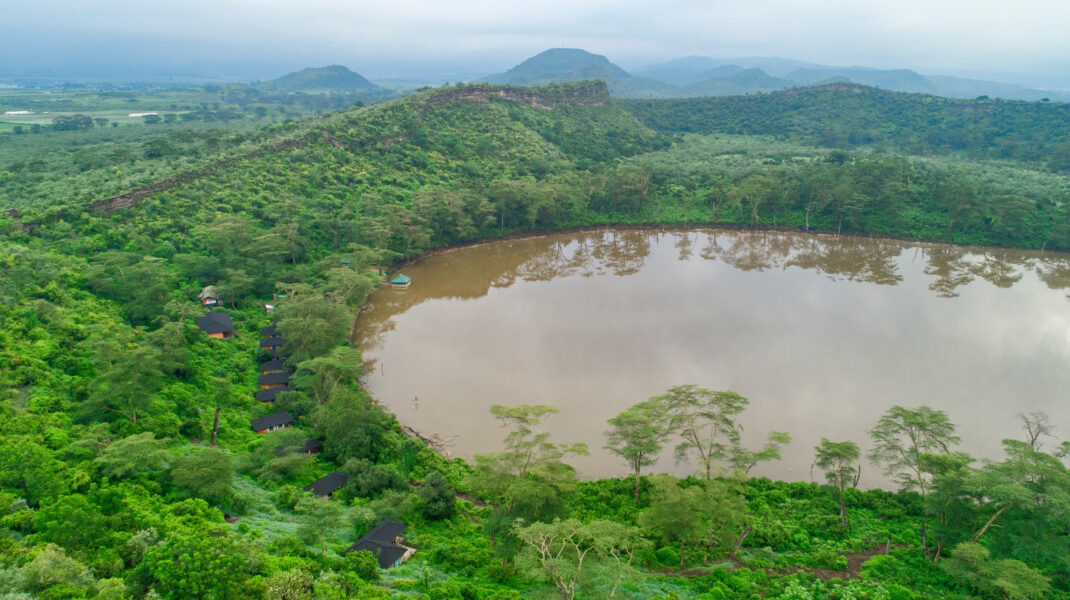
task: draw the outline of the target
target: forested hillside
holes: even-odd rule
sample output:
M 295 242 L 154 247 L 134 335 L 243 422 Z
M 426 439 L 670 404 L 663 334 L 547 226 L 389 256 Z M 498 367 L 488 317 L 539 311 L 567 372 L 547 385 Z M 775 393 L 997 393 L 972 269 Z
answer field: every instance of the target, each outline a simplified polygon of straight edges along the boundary
M 0 214 L 0 597 L 25 598 L 426 598 L 431 599 L 608 598 L 1070 598 L 1070 477 L 1047 420 L 1035 415 L 1026 432 L 1008 425 L 1005 459 L 981 463 L 954 450 L 956 429 L 939 410 L 892 407 L 873 429 L 874 463 L 902 482 L 902 492 L 854 489 L 849 483 L 862 458 L 854 441 L 830 441 L 815 449 L 815 469 L 827 484 L 774 482 L 745 476 L 751 465 L 776 458 L 788 431 L 757 451 L 744 448 L 735 419 L 748 402 L 736 393 L 678 386 L 599 425 L 635 478 L 581 482 L 567 462 L 584 447 L 548 438 L 539 427 L 554 407 L 499 405 L 504 447 L 467 461 L 448 460 L 419 438 L 412 437 L 360 387 L 361 353 L 346 342 L 356 313 L 393 264 L 434 248 L 514 233 L 603 224 L 722 224 L 740 227 L 779 227 L 1029 247 L 1070 248 L 1067 179 L 1023 155 L 1011 163 L 989 164 L 816 146 L 804 127 L 785 137 L 677 135 L 707 121 L 706 104 L 622 104 L 610 100 L 605 83 L 589 82 L 533 88 L 470 85 L 428 90 L 394 101 L 260 130 L 220 161 L 201 161 L 147 186 L 63 196 Z M 345 551 L 383 519 L 401 521 L 415 555 L 403 566 L 380 570 L 372 553 Z M 702 472 L 684 479 L 646 473 L 650 454 L 679 441 Z M 212 285 L 233 319 L 233 338 L 209 339 L 195 323 L 207 312 L 198 299 Z M 269 403 L 257 402 L 262 363 L 277 358 L 291 371 L 290 387 Z M 347 478 L 330 499 L 319 499 L 301 488 L 337 470 Z M 249 420 L 285 411 L 295 426 L 258 434 Z M 278 357 L 257 341 L 274 319 L 283 340 Z M 765 114 L 736 100 L 739 114 Z M 310 437 L 322 442 L 320 454 L 308 453 Z M 1062 107 L 1022 108 L 1043 116 Z M 6 190 L 0 208 L 14 207 Z
M 626 100 L 620 102 L 647 125 L 660 131 L 706 133 L 763 134 L 792 139 L 829 148 L 871 147 L 892 152 L 926 155 L 955 153 L 974 159 L 1011 159 L 1063 172 L 1070 170 L 1070 103 L 987 100 L 955 100 L 924 95 L 896 93 L 854 84 L 834 83 L 816 87 L 795 89 L 758 95 L 660 101 Z
M 235 84 L 188 89 L 104 89 L 8 90 L 0 91 L 0 108 L 33 111 L 32 115 L 4 116 L 0 126 L 0 207 L 22 210 L 33 207 L 88 202 L 166 178 L 208 164 L 263 147 L 294 127 L 294 121 L 394 96 L 382 89 L 347 93 L 313 93 L 264 90 L 254 86 Z

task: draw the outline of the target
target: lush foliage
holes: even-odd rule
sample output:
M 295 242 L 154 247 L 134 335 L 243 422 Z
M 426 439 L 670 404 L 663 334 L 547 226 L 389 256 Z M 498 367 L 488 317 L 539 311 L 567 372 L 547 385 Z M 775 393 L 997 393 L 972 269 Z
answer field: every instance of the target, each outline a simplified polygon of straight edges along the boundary
M 128 204 L 84 204 L 127 188 L 101 171 L 76 194 L 59 194 L 17 174 L 0 192 L 32 195 L 22 214 L 0 214 L 0 595 L 13 598 L 438 598 L 509 599 L 547 595 L 582 598 L 859 598 L 1066 597 L 1070 591 L 1070 482 L 1063 446 L 1046 449 L 1051 426 L 1042 416 L 1028 416 L 1025 441 L 1006 440 L 1004 460 L 979 463 L 955 449 L 955 427 L 937 410 L 895 407 L 872 429 L 876 462 L 914 491 L 857 490 L 849 483 L 862 439 L 822 443 L 815 459 L 832 486 L 747 478 L 755 462 L 776 459 L 788 433 L 779 431 L 755 450 L 736 422 L 748 401 L 737 393 L 681 385 L 636 405 L 607 424 L 607 442 L 634 471 L 628 480 L 580 481 L 567 460 L 587 447 L 551 438 L 540 426 L 557 411 L 553 406 L 495 406 L 494 415 L 507 427 L 501 451 L 478 455 L 473 464 L 445 458 L 402 429 L 360 386 L 361 352 L 346 345 L 355 314 L 393 262 L 431 248 L 516 232 L 605 223 L 710 223 L 866 232 L 1029 246 L 1070 247 L 1063 176 L 1030 171 L 1016 192 L 1007 167 L 827 150 L 758 138 L 690 138 L 674 143 L 610 101 L 603 85 L 582 84 L 542 90 L 460 85 L 294 125 L 225 134 L 242 137 L 222 163 L 205 154 L 183 175 L 139 191 Z M 419 551 L 402 567 L 379 571 L 372 555 L 344 551 L 384 518 L 406 522 L 406 543 Z M 295 387 L 267 405 L 254 401 L 260 362 L 272 357 L 256 341 L 273 318 L 286 341 L 282 349 Z M 200 290 L 217 286 L 235 324 L 234 338 L 210 339 L 197 329 Z M 670 443 L 702 467 L 697 477 L 644 476 L 641 470 Z M 327 501 L 300 489 L 334 470 L 346 474 L 346 484 Z M 249 420 L 284 409 L 295 418 L 294 428 L 257 435 Z M 61 144 L 39 173 L 64 172 Z M 150 179 L 154 157 L 132 159 Z M 323 441 L 320 455 L 307 453 L 309 437 Z M 107 127 L 46 135 L 95 135 Z M 272 318 L 259 303 L 276 304 Z

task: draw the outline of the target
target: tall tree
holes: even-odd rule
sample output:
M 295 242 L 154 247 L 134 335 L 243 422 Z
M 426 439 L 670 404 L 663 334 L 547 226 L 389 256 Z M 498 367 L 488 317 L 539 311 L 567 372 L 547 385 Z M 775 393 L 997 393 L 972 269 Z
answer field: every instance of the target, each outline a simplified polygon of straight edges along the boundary
M 205 448 L 182 456 L 175 460 L 171 472 L 172 481 L 177 488 L 192 496 L 202 498 L 211 503 L 220 503 L 229 498 L 232 492 L 232 483 L 234 472 L 233 460 L 227 453 L 216 448 Z
M 1048 596 L 1051 587 L 1046 577 L 1019 560 L 1010 559 L 992 560 L 988 549 L 976 543 L 966 542 L 958 545 L 951 551 L 951 559 L 940 564 L 944 571 L 977 592 L 987 597 L 999 597 L 1008 600 L 1039 600 Z
M 525 522 L 548 521 L 565 513 L 565 497 L 572 492 L 577 480 L 575 469 L 562 461 L 566 456 L 588 453 L 586 444 L 558 444 L 550 441 L 550 434 L 539 429 L 544 417 L 559 412 L 558 408 L 547 405 L 525 405 L 513 406 L 493 405 L 490 411 L 508 432 L 504 439 L 504 450 L 496 453 L 476 454 L 475 461 L 478 475 L 472 481 L 476 489 L 495 498 L 500 504 L 484 523 L 484 527 L 503 563 L 520 548 L 514 525 L 518 519 Z
M 826 438 L 822 438 L 820 444 L 815 447 L 816 454 L 814 464 L 825 472 L 827 480 L 836 488 L 840 506 L 841 527 L 845 531 L 848 527 L 845 491 L 849 483 L 853 487 L 857 486 L 861 468 L 858 462 L 861 455 L 858 445 L 851 441 L 833 442 Z
M 103 475 L 116 480 L 144 475 L 151 476 L 166 469 L 170 463 L 171 456 L 167 449 L 169 441 L 165 439 L 156 439 L 152 432 L 143 432 L 114 441 L 104 446 L 99 457 L 94 460 Z
M 486 470 L 506 475 L 523 478 L 530 474 L 552 480 L 572 469 L 560 461 L 566 456 L 575 454 L 584 455 L 589 452 L 585 443 L 563 444 L 552 443 L 548 432 L 540 431 L 538 427 L 545 416 L 559 412 L 558 408 L 548 405 L 520 405 L 516 406 L 492 405 L 491 412 L 502 426 L 510 429 L 504 439 L 505 450 L 499 453 L 476 455 L 476 462 Z
M 298 529 L 297 534 L 302 541 L 310 545 L 318 545 L 321 550 L 321 556 L 325 554 L 327 541 L 334 538 L 345 522 L 345 509 L 339 502 L 333 502 L 329 499 L 306 495 L 297 502 L 294 509 L 295 512 L 305 517 L 304 521 Z
M 324 436 L 324 453 L 341 465 L 351 458 L 360 458 L 378 462 L 393 458 L 396 452 L 396 438 L 389 433 L 396 428 L 395 421 L 378 406 L 371 403 L 370 399 L 366 394 L 341 386 L 332 396 L 331 401 L 318 407 L 314 414 L 314 423 Z
M 333 348 L 345 342 L 353 320 L 353 314 L 340 298 L 316 292 L 301 294 L 281 304 L 276 310 L 278 329 L 287 341 L 285 349 L 292 353 L 293 361 L 300 362 L 326 354 Z
M 330 350 L 329 354 L 319 356 L 297 364 L 301 374 L 294 378 L 295 386 L 309 394 L 321 404 L 326 403 L 331 396 L 339 386 L 347 385 L 351 386 L 356 385 L 358 379 L 363 372 L 363 363 L 360 350 L 344 346 L 338 346 Z
M 917 489 L 924 501 L 928 494 L 931 475 L 925 469 L 925 453 L 947 453 L 960 439 L 954 435 L 955 426 L 943 411 L 924 406 L 912 409 L 896 405 L 884 413 L 870 434 L 876 444 L 869 454 L 870 460 L 882 466 L 884 474 L 895 479 L 903 489 Z M 923 551 L 928 555 L 927 532 L 927 521 L 928 507 L 923 510 L 921 529 Z
M 690 453 L 696 455 L 707 480 L 712 479 L 714 462 L 727 459 L 732 448 L 738 446 L 741 438 L 741 428 L 734 419 L 750 403 L 747 399 L 732 391 L 712 391 L 693 385 L 671 387 L 666 394 L 654 398 L 663 404 L 669 417 L 670 428 L 684 440 L 676 446 L 677 460 L 683 460 Z
M 633 470 L 635 482 L 634 498 L 637 503 L 639 499 L 640 473 L 642 467 L 655 464 L 669 433 L 664 404 L 655 399 L 651 399 L 629 407 L 608 421 L 613 428 L 605 433 L 608 443 L 605 447 L 625 459 Z
M 147 409 L 151 404 L 153 395 L 164 381 L 164 374 L 160 367 L 162 355 L 157 347 L 146 344 L 123 348 L 112 348 L 120 352 L 105 351 L 103 346 L 114 347 L 112 340 L 104 340 L 96 346 L 101 350 L 96 357 L 99 375 L 90 384 L 89 402 L 91 407 L 121 415 L 136 425 L 139 411 Z

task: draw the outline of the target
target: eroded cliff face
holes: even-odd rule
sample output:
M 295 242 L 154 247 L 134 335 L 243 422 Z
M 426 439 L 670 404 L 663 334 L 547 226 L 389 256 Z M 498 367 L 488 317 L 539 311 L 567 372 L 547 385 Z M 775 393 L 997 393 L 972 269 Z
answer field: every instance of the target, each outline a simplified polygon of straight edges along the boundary
M 495 100 L 512 102 L 541 110 L 552 110 L 565 103 L 593 106 L 600 106 L 606 104 L 610 98 L 607 84 L 602 81 L 587 81 L 581 82 L 529 88 L 523 87 L 482 84 L 465 85 L 439 91 L 430 96 L 427 101 L 433 103 L 450 101 L 486 103 Z

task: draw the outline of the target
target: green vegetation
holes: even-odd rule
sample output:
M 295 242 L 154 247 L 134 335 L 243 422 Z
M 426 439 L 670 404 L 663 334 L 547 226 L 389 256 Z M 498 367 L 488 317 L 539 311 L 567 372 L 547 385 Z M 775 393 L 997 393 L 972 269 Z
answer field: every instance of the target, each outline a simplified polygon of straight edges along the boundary
M 323 93 L 277 90 L 235 84 L 188 89 L 61 89 L 48 91 L 0 90 L 0 110 L 30 110 L 32 115 L 0 116 L 0 205 L 20 209 L 68 203 L 81 204 L 156 181 L 251 150 L 295 127 L 292 121 L 390 97 L 383 89 Z M 137 118 L 128 115 L 152 113 Z
M 896 93 L 855 84 L 838 83 L 756 95 L 661 101 L 620 101 L 647 125 L 659 131 L 764 135 L 830 148 L 865 148 L 916 155 L 960 155 L 974 159 L 1012 160 L 1064 173 L 1070 168 L 1070 103 L 1056 103 L 989 100 L 955 100 L 915 94 Z
M 955 427 L 939 410 L 893 407 L 870 432 L 877 449 L 871 460 L 901 479 L 905 491 L 857 490 L 851 483 L 861 439 L 822 443 L 814 459 L 833 485 L 775 482 L 746 476 L 756 462 L 775 459 L 789 435 L 776 431 L 757 451 L 735 422 L 748 403 L 739 393 L 679 385 L 611 419 L 607 442 L 634 471 L 627 480 L 579 481 L 567 460 L 587 447 L 551 438 L 539 425 L 557 412 L 553 406 L 495 406 L 494 415 L 507 427 L 501 451 L 450 461 L 402 430 L 360 387 L 360 351 L 345 344 L 355 314 L 393 262 L 437 247 L 517 232 L 608 223 L 717 223 L 879 234 L 1032 247 L 1070 248 L 1066 177 L 1027 153 L 995 166 L 942 155 L 923 158 L 807 145 L 806 134 L 786 139 L 714 135 L 682 138 L 646 127 L 596 82 L 531 89 L 478 85 L 450 87 L 308 121 L 226 131 L 235 141 L 213 155 L 202 132 L 190 144 L 192 160 L 160 173 L 158 157 L 133 158 L 132 166 L 151 186 L 132 188 L 95 169 L 84 180 L 68 173 L 67 145 L 36 149 L 44 164 L 37 180 L 5 167 L 0 198 L 0 236 L 0 593 L 9 598 L 528 598 L 1070 598 L 1070 484 L 1065 445 L 1046 451 L 1051 426 L 1042 415 L 1027 416 L 1025 441 L 1007 439 L 1004 460 L 980 463 L 955 449 Z M 256 403 L 260 331 L 272 319 L 259 304 L 279 295 L 276 314 L 296 386 L 269 405 Z M 379 571 L 368 554 L 343 551 L 382 519 L 402 520 L 416 555 L 402 567 Z M 208 285 L 219 287 L 236 326 L 233 339 L 209 339 L 193 323 L 204 311 L 196 297 Z M 640 473 L 670 442 L 702 470 L 687 479 Z M 346 485 L 325 502 L 300 489 L 335 469 L 348 475 Z M 294 428 L 257 435 L 248 421 L 280 410 L 295 417 Z M 94 136 L 117 128 L 94 129 L 44 132 L 40 136 Z M 81 183 L 73 193 L 47 187 L 53 167 L 57 181 Z M 304 452 L 309 436 L 323 440 L 320 455 Z M 1000 110 L 1030 112 L 1029 105 L 993 103 Z

